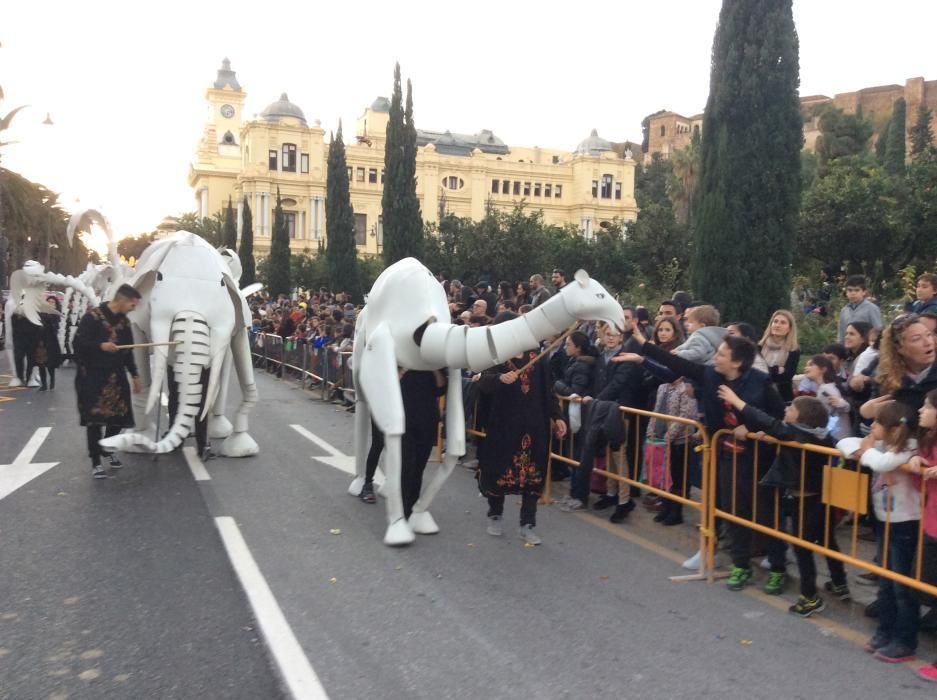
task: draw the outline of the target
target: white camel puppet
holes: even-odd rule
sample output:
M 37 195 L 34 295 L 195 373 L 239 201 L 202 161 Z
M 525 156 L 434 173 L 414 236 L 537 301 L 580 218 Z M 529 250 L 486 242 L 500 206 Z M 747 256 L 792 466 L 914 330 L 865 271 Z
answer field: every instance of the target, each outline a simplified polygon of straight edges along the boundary
M 81 279 L 46 271 L 42 265 L 34 261 L 27 261 L 22 269 L 14 271 L 10 277 L 10 295 L 5 306 L 5 334 L 9 341 L 6 349 L 10 366 L 15 367 L 15 346 L 18 340 L 14 333 L 13 322 L 13 315 L 21 315 L 34 325 L 41 327 L 40 313 L 59 313 L 46 299 L 47 285 L 62 286 L 79 298 L 86 298 L 98 304 L 94 290 Z M 23 385 L 18 376 L 20 368 L 16 368 L 8 386 L 15 387 Z M 31 378 L 27 377 L 32 387 Z M 65 326 L 63 321 L 60 326 Z
M 76 230 L 92 221 L 105 227 L 111 246 L 111 271 L 104 299 L 110 299 L 122 283 L 132 284 L 143 296 L 135 311 L 128 314 L 136 343 L 165 343 L 153 348 L 153 373 L 147 348 L 135 348 L 135 360 L 145 386 L 150 387 L 146 395 L 134 396 L 134 411 L 143 428 L 102 440 L 101 444 L 110 449 L 164 453 L 175 450 L 194 429 L 196 420 L 209 415 L 209 437 L 225 439 L 219 453 L 226 456 L 238 457 L 258 454 L 258 445 L 248 433 L 248 414 L 257 401 L 247 330 L 250 317 L 245 298 L 257 288 L 237 289 L 241 270 L 237 256 L 228 251 L 218 251 L 197 235 L 183 230 L 148 245 L 132 271 L 116 257 L 116 246 L 105 217 L 92 209 L 73 215 L 67 231 L 70 242 Z M 179 403 L 174 421 L 165 437 L 154 441 L 152 427 L 146 419 L 156 405 L 170 366 L 179 389 Z M 242 397 L 233 425 L 223 414 L 231 365 L 238 376 Z M 199 415 L 203 392 L 202 371 L 209 371 L 205 405 Z
M 465 454 L 465 430 L 460 369 L 466 367 L 479 371 L 501 363 L 525 350 L 537 347 L 540 341 L 565 330 L 575 320 L 602 320 L 622 330 L 625 316 L 617 300 L 583 270 L 576 272 L 575 281 L 529 313 L 502 324 L 477 328 L 452 325 L 445 293 L 431 272 L 416 259 L 406 258 L 388 267 L 377 279 L 357 322 L 353 354 L 353 368 L 357 401 L 355 424 L 356 475 L 349 488 L 349 494 L 357 496 L 363 487 L 371 417 L 385 435 L 384 486 L 388 527 L 383 541 L 388 545 L 407 545 L 415 539 L 414 534 L 434 534 L 440 530 L 427 508 L 451 472 L 458 458 Z M 448 386 L 446 402 L 446 454 L 432 479 L 426 482 L 408 520 L 404 516 L 401 493 L 401 440 L 406 424 L 397 369 L 432 370 L 448 367 Z

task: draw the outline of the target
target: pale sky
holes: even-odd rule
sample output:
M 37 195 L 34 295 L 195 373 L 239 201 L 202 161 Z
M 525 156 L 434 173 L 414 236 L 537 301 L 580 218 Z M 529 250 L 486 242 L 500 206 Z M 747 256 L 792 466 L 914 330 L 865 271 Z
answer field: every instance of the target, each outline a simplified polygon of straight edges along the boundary
M 247 96 L 245 115 L 257 114 L 285 90 L 311 122 L 318 118 L 329 131 L 342 119 L 351 133 L 356 119 L 377 95 L 390 96 L 394 61 L 413 82 L 415 122 L 419 128 L 471 133 L 488 127 L 508 144 L 573 149 L 594 127 L 609 140 L 641 140 L 641 118 L 661 108 L 689 115 L 702 111 L 708 94 L 710 51 L 721 0 L 621 0 L 612 3 L 484 0 L 462 3 L 353 2 L 210 2 L 166 0 L 155 3 L 51 0 L 46 2 L 6 2 L 0 27 L 0 84 L 5 94 L 0 115 L 21 104 L 29 104 L 2 139 L 21 141 L 0 151 L 2 165 L 61 192 L 65 207 L 99 206 L 121 235 L 152 230 L 166 215 L 195 210 L 195 199 L 185 181 L 207 111 L 204 93 L 227 55 Z M 931 0 L 795 0 L 794 10 L 800 41 L 801 94 L 834 94 L 869 86 L 899 83 L 911 77 L 937 78 L 933 41 L 937 4 Z M 48 112 L 55 126 L 40 125 Z

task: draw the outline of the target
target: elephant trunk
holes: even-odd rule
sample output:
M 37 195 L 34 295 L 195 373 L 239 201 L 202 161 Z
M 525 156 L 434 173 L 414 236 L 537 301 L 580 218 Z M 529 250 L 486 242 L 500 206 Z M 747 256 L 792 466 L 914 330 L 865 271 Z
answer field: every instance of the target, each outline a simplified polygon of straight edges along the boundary
M 173 375 L 178 389 L 176 413 L 169 431 L 155 446 L 154 452 L 159 453 L 169 452 L 176 449 L 191 434 L 198 419 L 203 396 L 202 372 L 210 365 L 210 337 L 208 324 L 204 317 L 194 312 L 187 311 L 178 313 L 173 320 L 170 331 L 170 340 L 180 343 L 174 347 Z

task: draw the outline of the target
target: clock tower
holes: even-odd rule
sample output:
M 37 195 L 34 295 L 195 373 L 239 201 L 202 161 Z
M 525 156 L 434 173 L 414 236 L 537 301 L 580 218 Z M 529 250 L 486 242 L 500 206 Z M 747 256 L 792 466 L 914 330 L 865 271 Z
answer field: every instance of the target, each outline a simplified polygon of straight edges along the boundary
M 196 192 L 197 211 L 201 217 L 210 216 L 226 203 L 229 195 L 235 196 L 236 174 L 241 169 L 241 134 L 242 114 L 246 93 L 242 90 L 228 58 L 224 59 L 215 79 L 207 89 L 205 95 L 208 106 L 208 114 L 189 176 L 190 184 L 194 185 L 196 180 L 202 180 Z M 204 174 L 201 178 L 196 173 Z

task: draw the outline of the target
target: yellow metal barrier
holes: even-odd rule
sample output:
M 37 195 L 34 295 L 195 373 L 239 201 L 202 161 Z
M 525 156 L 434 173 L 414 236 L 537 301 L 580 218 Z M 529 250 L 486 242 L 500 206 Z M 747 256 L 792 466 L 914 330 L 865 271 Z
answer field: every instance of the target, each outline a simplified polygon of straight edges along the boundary
M 858 550 L 858 516 L 868 512 L 869 476 L 856 469 L 836 464 L 845 461 L 838 450 L 815 445 L 792 442 L 782 442 L 769 437 L 749 433 L 744 440 L 738 440 L 731 430 L 720 430 L 713 435 L 711 445 L 711 470 L 709 502 L 712 506 L 711 524 L 717 519 L 747 527 L 753 530 L 872 573 L 933 596 L 937 596 L 937 586 L 922 579 L 922 551 L 924 539 L 924 517 L 917 523 L 918 538 L 913 577 L 888 569 L 888 546 L 882 546 L 882 560 L 880 564 L 861 557 Z M 774 454 L 783 448 L 800 450 L 799 488 L 789 490 L 799 502 L 797 521 L 788 533 L 781 522 L 780 489 L 758 485 L 768 465 L 760 463 L 762 450 L 753 449 L 758 442 L 775 447 Z M 822 543 L 804 539 L 804 500 L 807 496 L 806 462 L 809 452 L 826 457 L 819 497 L 824 509 L 824 521 Z M 732 447 L 749 448 L 752 461 L 752 502 L 743 505 L 738 502 L 738 451 Z M 835 528 L 834 509 L 844 510 L 853 514 L 848 551 L 841 551 L 829 540 Z M 731 469 L 730 479 L 723 476 L 732 493 L 723 493 L 717 498 L 717 486 L 720 469 Z M 773 502 L 773 515 L 758 514 L 759 500 L 764 505 L 766 496 Z M 889 541 L 891 522 L 888 509 L 881 537 L 884 544 Z M 926 483 L 922 481 L 920 498 L 922 515 L 926 504 Z M 723 451 L 729 456 L 721 465 L 718 458 L 721 447 L 732 446 Z M 712 561 L 715 543 L 714 537 L 709 543 L 708 558 Z M 890 495 L 886 490 L 885 503 L 890 502 Z M 883 483 L 880 488 L 890 489 L 890 485 Z M 910 471 L 906 464 L 899 469 Z
M 637 487 L 673 502 L 697 510 L 699 514 L 699 551 L 708 552 L 712 533 L 711 509 L 709 501 L 711 470 L 708 457 L 710 442 L 705 428 L 699 421 L 627 407 L 619 407 L 624 435 L 623 448 L 615 453 L 606 447 L 606 470 L 595 468 L 591 470 L 618 483 L 618 489 Z M 682 427 L 677 432 L 682 433 L 675 442 L 668 438 L 653 446 L 663 452 L 662 469 L 672 475 L 674 487 L 666 488 L 660 483 L 650 483 L 650 474 L 642 475 L 642 468 L 645 464 L 645 436 L 647 423 L 651 419 Z M 570 432 L 566 440 L 551 439 L 544 499 L 549 503 L 552 466 L 554 460 L 568 464 L 575 469 L 582 468 L 575 454 L 575 436 Z M 690 464 L 692 451 L 702 452 L 699 498 L 693 499 L 690 482 Z M 701 557 L 700 569 L 696 575 L 672 577 L 672 580 L 693 580 L 711 577 L 711 558 Z M 571 400 L 567 397 L 559 397 L 562 405 L 567 409 Z M 634 458 L 629 461 L 626 449 L 632 452 Z

